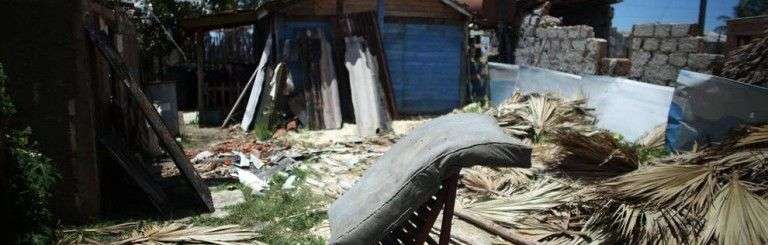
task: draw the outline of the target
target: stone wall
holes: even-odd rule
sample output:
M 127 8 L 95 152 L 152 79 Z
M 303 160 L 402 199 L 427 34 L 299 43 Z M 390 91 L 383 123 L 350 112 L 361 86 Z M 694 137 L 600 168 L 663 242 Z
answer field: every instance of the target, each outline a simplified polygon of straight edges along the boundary
M 540 67 L 564 72 L 582 74 L 597 74 L 600 68 L 600 63 L 607 55 L 607 40 L 596 38 L 592 27 L 583 25 L 569 26 L 560 26 L 560 19 L 549 16 L 530 15 L 525 17 L 521 26 L 520 37 L 515 54 L 515 60 L 517 64 Z
M 634 26 L 630 38 L 630 51 L 631 67 L 630 78 L 650 83 L 665 85 L 674 85 L 680 69 L 688 70 L 710 74 L 716 74 L 721 66 L 724 59 L 723 55 L 712 54 L 706 53 L 705 39 L 696 35 L 698 26 L 690 24 L 642 24 Z

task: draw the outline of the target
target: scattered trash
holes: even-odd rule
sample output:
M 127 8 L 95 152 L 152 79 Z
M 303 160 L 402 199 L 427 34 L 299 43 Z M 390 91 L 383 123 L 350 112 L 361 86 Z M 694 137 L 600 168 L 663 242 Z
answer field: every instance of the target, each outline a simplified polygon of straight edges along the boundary
M 268 187 L 268 182 L 262 179 L 258 176 L 250 171 L 238 168 L 237 171 L 237 176 L 240 182 L 244 185 L 248 187 L 252 190 L 252 194 L 258 194 L 263 190 Z
M 296 182 L 297 177 L 298 176 L 292 175 L 288 177 L 282 186 L 282 189 L 284 190 L 293 189 L 297 187 L 295 186 L 294 185 L 295 180 Z
M 199 163 L 204 160 L 213 156 L 214 154 L 213 152 L 209 151 L 203 151 L 194 156 L 191 160 L 192 163 L 195 164 Z

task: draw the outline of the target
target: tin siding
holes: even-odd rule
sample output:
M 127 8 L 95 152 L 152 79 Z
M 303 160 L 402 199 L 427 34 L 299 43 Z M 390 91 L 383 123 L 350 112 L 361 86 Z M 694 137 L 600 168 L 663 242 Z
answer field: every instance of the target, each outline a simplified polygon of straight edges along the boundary
M 437 24 L 389 23 L 385 23 L 383 30 L 384 45 L 392 78 L 397 107 L 400 113 L 407 115 L 444 113 L 458 107 L 460 102 L 459 84 L 461 69 L 463 34 L 463 28 L 459 25 Z

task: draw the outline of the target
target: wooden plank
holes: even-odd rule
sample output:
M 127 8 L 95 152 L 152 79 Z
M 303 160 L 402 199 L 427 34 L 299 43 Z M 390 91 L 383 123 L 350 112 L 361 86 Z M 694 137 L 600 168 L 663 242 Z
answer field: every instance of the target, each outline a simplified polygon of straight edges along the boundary
M 457 188 L 459 176 L 459 172 L 457 172 L 443 182 L 443 186 L 446 197 L 443 209 L 443 218 L 441 224 L 441 229 L 439 239 L 439 245 L 447 245 L 450 243 L 451 231 L 454 209 Z
M 140 166 L 139 162 L 128 153 L 127 144 L 121 139 L 112 135 L 101 135 L 98 140 L 100 144 L 109 154 L 113 159 L 145 193 L 152 204 L 161 214 L 168 215 L 169 207 L 165 193 L 158 183 L 157 184 L 143 166 Z
M 255 69 L 251 77 L 249 79 L 246 85 L 241 92 L 238 98 L 233 106 L 225 119 L 220 127 L 221 128 L 225 128 L 242 101 L 249 89 L 252 85 L 258 72 L 258 69 Z
M 202 116 L 205 110 L 205 99 L 204 95 L 205 89 L 205 79 L 203 53 L 203 33 L 197 31 L 194 35 L 195 41 L 196 63 L 197 90 L 197 100 L 198 118 L 202 118 Z
M 164 149 L 171 157 L 175 164 L 187 181 L 190 186 L 196 193 L 197 205 L 204 210 L 211 212 L 214 210 L 209 190 L 185 155 L 181 147 L 174 139 L 154 107 L 139 88 L 138 84 L 129 72 L 125 64 L 111 46 L 103 35 L 90 27 L 85 26 L 84 28 L 89 38 L 108 62 L 114 71 L 116 76 L 127 89 L 131 96 L 136 102 L 152 128 L 160 140 Z

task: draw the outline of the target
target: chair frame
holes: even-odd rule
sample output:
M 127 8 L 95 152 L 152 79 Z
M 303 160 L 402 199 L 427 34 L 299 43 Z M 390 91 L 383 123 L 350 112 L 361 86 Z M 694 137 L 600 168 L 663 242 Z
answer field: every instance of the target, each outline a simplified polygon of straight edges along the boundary
M 439 191 L 430 198 L 427 202 L 420 206 L 418 210 L 412 213 L 408 220 L 403 224 L 389 233 L 379 244 L 387 245 L 392 244 L 416 244 L 445 245 L 449 244 L 451 237 L 451 229 L 454 211 L 455 200 L 459 177 L 459 173 L 455 172 L 444 180 Z M 439 237 L 439 241 L 436 241 L 429 235 L 442 209 L 443 214 Z

